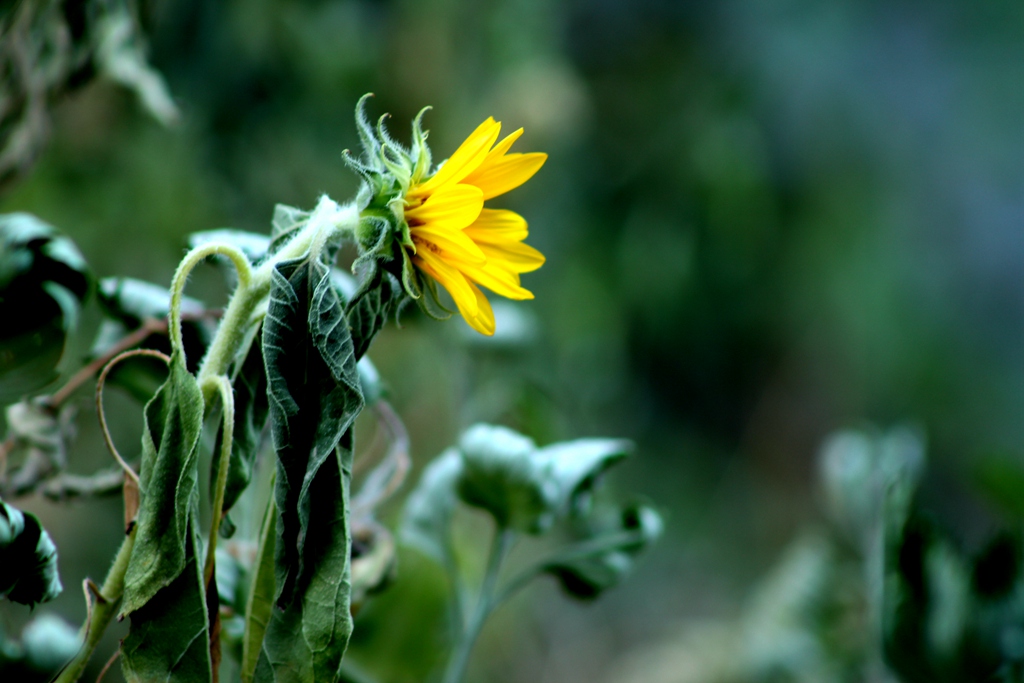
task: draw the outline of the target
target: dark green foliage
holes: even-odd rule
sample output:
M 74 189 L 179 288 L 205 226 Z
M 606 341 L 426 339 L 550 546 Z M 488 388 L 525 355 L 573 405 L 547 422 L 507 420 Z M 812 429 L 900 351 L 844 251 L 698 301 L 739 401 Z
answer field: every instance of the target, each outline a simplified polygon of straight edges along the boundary
M 30 606 L 51 600 L 61 593 L 62 589 L 57 568 L 57 550 L 50 537 L 33 514 L 23 512 L 7 504 L 0 502 L 0 596 L 12 601 Z
M 269 386 L 271 430 L 278 459 L 275 499 L 278 512 L 275 543 L 275 604 L 256 669 L 256 680 L 297 681 L 334 680 L 352 628 L 349 610 L 350 536 L 347 506 L 351 461 L 351 426 L 363 404 L 353 342 L 339 295 L 331 280 L 329 268 L 317 258 L 306 257 L 283 262 L 275 267 L 263 337 L 263 352 Z
M 50 225 L 27 213 L 0 214 L 0 319 L 3 323 L 0 327 L 0 400 L 9 400 L 38 390 L 57 377 L 56 368 L 62 356 L 68 334 L 75 329 L 80 308 L 89 290 L 90 280 L 86 264 L 74 243 Z

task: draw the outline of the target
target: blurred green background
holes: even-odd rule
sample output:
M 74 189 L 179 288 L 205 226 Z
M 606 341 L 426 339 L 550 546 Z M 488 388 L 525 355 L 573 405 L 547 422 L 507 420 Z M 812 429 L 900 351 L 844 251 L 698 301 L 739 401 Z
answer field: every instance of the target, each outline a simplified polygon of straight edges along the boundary
M 544 580 L 501 610 L 485 632 L 470 669 L 470 682 L 612 683 L 636 647 L 669 639 L 692 620 L 729 617 L 739 612 L 750 587 L 802 527 L 821 516 L 815 457 L 824 438 L 837 427 L 911 423 L 926 435 L 931 467 L 923 495 L 968 549 L 1001 523 L 997 512 L 970 486 L 984 462 L 1024 456 L 1024 5 L 1014 0 L 963 1 L 649 0 L 156 0 L 143 6 L 152 64 L 163 73 L 183 116 L 169 129 L 150 118 L 127 90 L 100 80 L 69 94 L 53 111 L 52 140 L 33 170 L 0 197 L 0 212 L 31 211 L 73 237 L 98 276 L 127 275 L 167 285 L 189 232 L 227 226 L 266 233 L 275 202 L 311 208 L 321 192 L 344 201 L 358 186 L 339 153 L 358 146 L 351 113 L 358 96 L 372 90 L 371 115 L 391 113 L 390 131 L 405 141 L 410 119 L 425 104 L 435 158 L 444 158 L 487 115 L 526 131 L 516 148 L 551 155 L 536 179 L 495 204 L 522 212 L 548 264 L 523 279 L 537 300 L 500 306 L 496 340 L 477 338 L 461 321 L 435 323 L 410 310 L 370 350 L 412 435 L 415 479 L 421 467 L 475 420 L 504 423 L 544 443 L 581 436 L 626 436 L 638 442 L 637 455 L 606 483 L 620 495 L 637 493 L 665 513 L 667 533 L 626 583 L 593 604 L 572 603 Z M 421 681 L 444 656 L 443 577 L 411 550 L 401 555 L 397 582 L 359 616 L 351 658 L 385 683 Z M 119 542 L 120 501 L 53 505 L 34 499 L 23 506 L 38 513 L 60 548 L 65 595 L 53 606 L 76 624 L 84 617 L 80 580 L 102 575 Z M 108 462 L 85 400 L 71 469 L 86 472 Z M 113 391 L 108 399 L 118 444 L 136 443 L 142 419 L 137 404 Z M 205 266 L 188 291 L 217 305 L 226 297 L 219 273 Z M 483 553 L 479 520 L 467 520 L 465 554 Z M 87 312 L 76 352 L 84 354 L 99 316 Z M 24 615 L 7 607 L 3 618 L 14 623 Z

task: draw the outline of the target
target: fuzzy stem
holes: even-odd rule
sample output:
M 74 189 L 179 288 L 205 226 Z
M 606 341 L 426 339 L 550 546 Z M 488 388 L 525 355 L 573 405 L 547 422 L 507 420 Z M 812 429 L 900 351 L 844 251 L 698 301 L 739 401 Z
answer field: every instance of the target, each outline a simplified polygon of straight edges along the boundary
M 110 622 L 118 613 L 124 589 L 124 579 L 133 547 L 137 527 L 133 526 L 131 530 L 125 538 L 118 553 L 84 625 L 84 641 L 78 653 L 54 679 L 53 683 L 73 683 L 79 679 Z
M 233 433 L 235 417 L 234 397 L 230 382 L 226 376 L 220 376 L 214 381 L 221 397 L 223 408 L 223 435 L 221 441 L 221 450 L 215 486 L 211 524 L 204 573 L 204 586 L 208 588 L 215 572 L 215 554 L 220 525 L 222 520 L 224 500 L 233 442 Z
M 514 539 L 514 533 L 506 528 L 501 528 L 496 531 L 492 540 L 488 562 L 479 597 L 473 614 L 470 618 L 451 656 L 443 679 L 444 683 L 461 683 L 470 655 L 485 622 L 496 603 L 494 599 L 496 586 L 502 563 Z

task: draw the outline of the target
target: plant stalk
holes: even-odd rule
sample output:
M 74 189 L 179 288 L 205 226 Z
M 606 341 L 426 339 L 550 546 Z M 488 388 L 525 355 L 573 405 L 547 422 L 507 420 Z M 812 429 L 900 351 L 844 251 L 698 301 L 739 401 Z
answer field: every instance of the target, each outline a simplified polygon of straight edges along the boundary
M 451 656 L 442 683 L 460 683 L 463 679 L 470 655 L 483 626 L 494 607 L 498 604 L 494 598 L 501 565 L 514 539 L 514 532 L 506 528 L 501 528 L 496 531 L 491 544 L 488 562 L 479 597 L 473 613 L 470 617 Z
M 136 528 L 133 524 L 131 531 L 127 534 L 109 571 L 101 589 L 83 627 L 84 633 L 84 641 L 78 653 L 62 670 L 52 683 L 75 683 L 80 678 L 110 622 L 118 613 L 124 589 L 124 580 L 135 538 Z M 90 591 L 87 582 L 86 591 Z

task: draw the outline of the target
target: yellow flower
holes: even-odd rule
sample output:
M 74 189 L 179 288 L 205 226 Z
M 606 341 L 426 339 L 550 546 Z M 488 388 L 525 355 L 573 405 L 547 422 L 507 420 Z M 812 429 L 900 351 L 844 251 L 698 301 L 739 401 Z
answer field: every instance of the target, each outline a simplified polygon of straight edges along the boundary
M 468 324 L 482 334 L 493 335 L 495 328 L 494 314 L 488 301 L 477 285 L 513 300 L 532 299 L 534 295 L 520 285 L 520 274 L 536 270 L 546 261 L 539 251 L 523 243 L 528 233 L 526 221 L 517 213 L 507 210 L 484 208 L 485 201 L 516 188 L 534 175 L 548 158 L 544 153 L 508 154 L 509 147 L 523 133 L 520 128 L 496 144 L 501 124 L 489 117 L 465 140 L 451 157 L 431 176 L 420 181 L 415 178 L 406 194 L 404 214 L 414 246 L 413 262 L 422 271 L 445 287 Z

